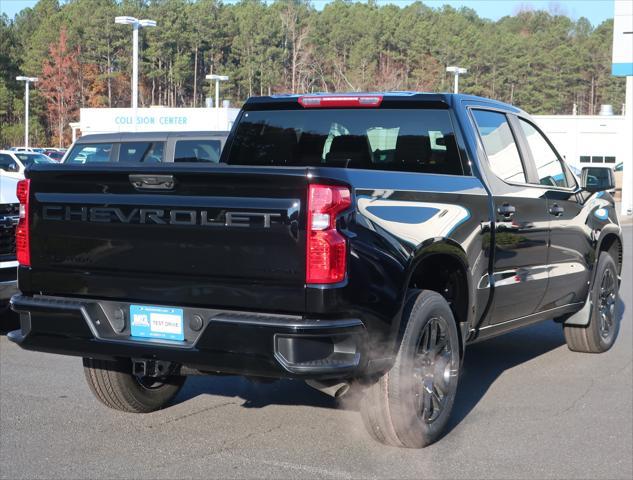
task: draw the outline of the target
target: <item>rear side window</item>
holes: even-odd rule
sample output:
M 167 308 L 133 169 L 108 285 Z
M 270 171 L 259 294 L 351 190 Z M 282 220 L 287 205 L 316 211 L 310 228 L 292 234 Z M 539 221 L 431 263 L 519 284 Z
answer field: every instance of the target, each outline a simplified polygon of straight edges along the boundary
M 65 163 L 75 164 L 98 163 L 108 162 L 112 161 L 113 153 L 113 143 L 94 143 L 92 144 L 76 144 L 72 149 L 65 161 Z
M 237 127 L 227 160 L 228 164 L 245 165 L 314 166 L 419 172 L 462 175 L 463 171 L 448 110 L 432 109 L 383 109 L 331 109 L 252 111 L 244 113 Z
M 218 163 L 219 161 L 221 150 L 221 144 L 220 140 L 206 139 L 202 139 L 198 140 L 180 140 L 176 141 L 175 149 L 174 162 L 199 162 Z
M 526 183 L 526 178 L 523 166 L 516 143 L 505 114 L 498 112 L 479 110 L 473 110 L 473 114 L 484 146 L 490 167 L 495 174 L 504 181 L 522 183 Z
M 158 163 L 163 162 L 164 154 L 164 142 L 123 142 L 120 144 L 119 157 L 119 163 Z

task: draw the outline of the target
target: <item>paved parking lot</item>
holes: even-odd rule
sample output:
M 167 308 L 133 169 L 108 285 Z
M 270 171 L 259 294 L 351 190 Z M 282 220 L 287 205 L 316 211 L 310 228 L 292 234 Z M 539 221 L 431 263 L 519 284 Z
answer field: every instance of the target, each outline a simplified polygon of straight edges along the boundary
M 236 377 L 190 377 L 173 406 L 156 413 L 140 416 L 109 411 L 93 398 L 84 382 L 80 359 L 22 351 L 0 335 L 0 478 L 234 478 L 610 478 L 633 478 L 633 429 L 632 314 L 632 226 L 625 226 L 626 253 L 622 288 L 623 318 L 619 340 L 610 352 L 600 355 L 576 354 L 566 348 L 560 327 L 549 321 L 469 348 L 450 433 L 438 443 L 424 450 L 403 450 L 379 446 L 366 436 L 353 398 L 341 405 L 299 382 L 283 381 L 261 386 Z

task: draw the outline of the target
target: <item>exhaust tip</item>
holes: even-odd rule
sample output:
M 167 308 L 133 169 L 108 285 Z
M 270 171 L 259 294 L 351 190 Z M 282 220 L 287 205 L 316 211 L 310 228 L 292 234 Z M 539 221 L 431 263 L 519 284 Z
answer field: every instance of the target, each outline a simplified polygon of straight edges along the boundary
M 335 392 L 334 394 L 334 398 L 339 398 L 349 392 L 350 386 L 348 383 L 344 383 Z
M 306 380 L 306 384 L 334 398 L 339 398 L 344 395 L 349 391 L 350 387 L 349 383 L 344 381 L 327 381 L 313 380 L 309 379 L 311 380 Z

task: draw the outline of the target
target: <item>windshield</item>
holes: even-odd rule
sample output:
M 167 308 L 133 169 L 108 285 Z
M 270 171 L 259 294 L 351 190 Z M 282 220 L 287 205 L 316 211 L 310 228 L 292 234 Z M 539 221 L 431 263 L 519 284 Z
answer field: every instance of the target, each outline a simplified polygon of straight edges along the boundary
M 331 167 L 406 171 L 462 175 L 463 172 L 448 110 L 432 109 L 384 109 L 330 109 L 251 111 L 244 113 L 239 123 L 226 162 L 237 165 L 318 166 Z
M 33 163 L 37 164 L 56 163 L 55 161 L 45 155 L 36 153 L 27 153 L 19 152 L 14 154 L 18 157 L 25 167 L 30 167 Z

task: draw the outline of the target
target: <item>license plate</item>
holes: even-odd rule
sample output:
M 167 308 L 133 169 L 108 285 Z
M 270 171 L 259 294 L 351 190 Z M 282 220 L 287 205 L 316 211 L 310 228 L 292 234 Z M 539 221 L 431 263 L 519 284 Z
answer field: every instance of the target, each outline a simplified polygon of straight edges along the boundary
M 136 337 L 155 338 L 184 341 L 183 310 L 179 308 L 152 306 L 132 305 L 130 307 L 131 331 L 131 336 Z

